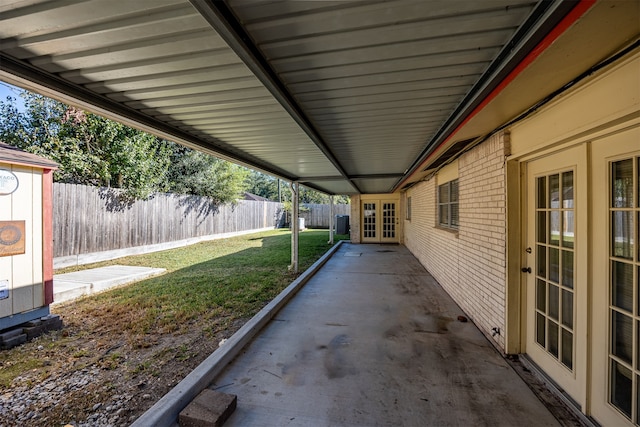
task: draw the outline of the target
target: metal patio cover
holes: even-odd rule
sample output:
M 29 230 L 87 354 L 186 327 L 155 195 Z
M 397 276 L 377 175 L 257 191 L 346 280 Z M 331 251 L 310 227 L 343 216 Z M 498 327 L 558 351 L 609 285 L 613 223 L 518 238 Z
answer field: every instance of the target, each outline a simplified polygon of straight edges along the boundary
M 0 1 L 0 79 L 68 102 L 170 139 L 330 194 L 384 193 L 394 191 L 422 170 L 425 160 L 445 140 L 449 145 L 475 139 L 536 101 L 543 93 L 531 93 L 490 120 L 482 128 L 456 140 L 449 138 L 470 113 L 572 9 L 577 2 L 510 0 L 324 1 L 92 0 Z M 567 80 L 560 74 L 557 85 Z

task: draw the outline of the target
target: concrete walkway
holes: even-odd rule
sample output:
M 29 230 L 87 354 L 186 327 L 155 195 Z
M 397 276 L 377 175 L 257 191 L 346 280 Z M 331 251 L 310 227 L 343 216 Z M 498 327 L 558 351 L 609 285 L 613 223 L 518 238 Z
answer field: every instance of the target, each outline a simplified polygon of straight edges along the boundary
M 418 261 L 402 246 L 344 244 L 327 263 L 215 380 L 209 388 L 238 396 L 237 409 L 224 426 L 554 426 L 558 422 L 474 325 L 456 320 L 463 313 Z
M 115 265 L 100 268 L 90 269 L 64 274 L 54 275 L 54 303 L 59 303 L 97 292 L 103 291 L 113 287 L 141 280 L 164 273 L 166 269 L 157 268 Z

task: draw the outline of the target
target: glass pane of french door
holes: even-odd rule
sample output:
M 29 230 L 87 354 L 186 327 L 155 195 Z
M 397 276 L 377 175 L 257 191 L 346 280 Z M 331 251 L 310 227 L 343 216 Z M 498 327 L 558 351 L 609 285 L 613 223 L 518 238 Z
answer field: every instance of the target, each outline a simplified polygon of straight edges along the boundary
M 363 205 L 363 238 L 376 238 L 376 202 L 364 202 Z
M 382 226 L 382 239 L 394 239 L 396 236 L 396 202 L 382 202 L 382 215 L 383 219 Z
M 571 169 L 561 172 L 537 177 L 535 195 L 535 269 L 536 278 L 535 307 L 535 342 L 568 370 L 573 370 L 574 364 L 574 292 L 573 279 L 575 267 L 574 257 L 575 245 L 574 214 L 574 173 Z
M 638 248 L 640 212 L 640 157 L 630 157 L 610 163 L 609 202 L 609 291 L 609 373 L 608 378 L 609 402 L 630 420 L 640 425 L 639 405 L 640 395 L 640 300 L 639 282 L 640 270 L 640 252 Z

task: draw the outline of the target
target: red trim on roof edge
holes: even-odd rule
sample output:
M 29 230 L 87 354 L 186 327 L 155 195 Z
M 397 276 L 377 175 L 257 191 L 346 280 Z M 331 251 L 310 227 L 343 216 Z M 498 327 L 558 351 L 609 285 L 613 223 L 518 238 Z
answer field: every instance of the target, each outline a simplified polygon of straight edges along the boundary
M 561 35 L 568 29 L 589 9 L 595 4 L 597 0 L 581 0 L 560 22 L 552 31 L 548 33 L 540 43 L 511 71 L 489 95 L 463 120 L 445 140 L 441 142 L 438 146 L 420 165 L 416 170 L 414 174 L 421 170 L 430 159 L 437 154 L 438 150 L 455 136 L 455 134 L 486 106 L 525 69 L 537 58 Z M 396 187 L 399 188 L 410 178 L 408 176 Z

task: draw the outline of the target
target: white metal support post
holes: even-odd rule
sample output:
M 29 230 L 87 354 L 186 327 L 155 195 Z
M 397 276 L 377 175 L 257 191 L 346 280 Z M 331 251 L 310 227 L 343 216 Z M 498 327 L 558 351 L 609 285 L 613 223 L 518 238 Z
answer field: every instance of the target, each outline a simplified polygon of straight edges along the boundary
M 334 218 L 335 214 L 334 213 L 334 196 L 330 194 L 330 208 L 329 229 L 329 244 L 334 244 Z
M 289 268 L 291 270 L 295 273 L 298 273 L 299 266 L 298 261 L 299 228 L 299 182 L 292 182 L 291 188 L 292 196 L 292 205 L 291 222 L 290 226 L 292 239 L 291 244 L 291 264 Z

